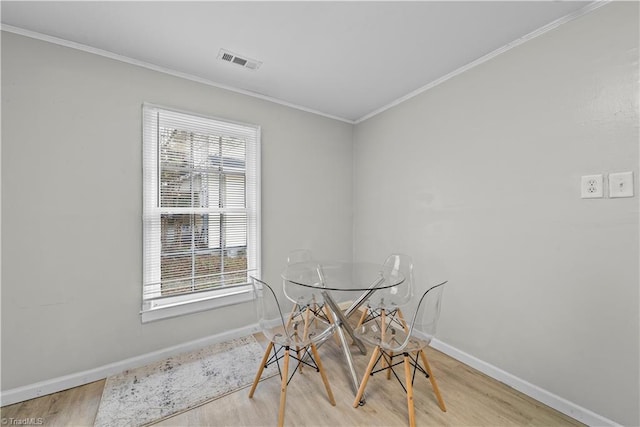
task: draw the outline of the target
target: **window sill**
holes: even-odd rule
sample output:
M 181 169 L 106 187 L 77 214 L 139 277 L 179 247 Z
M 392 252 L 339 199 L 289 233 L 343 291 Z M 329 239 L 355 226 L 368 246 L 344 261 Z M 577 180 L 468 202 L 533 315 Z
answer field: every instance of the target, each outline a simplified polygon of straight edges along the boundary
M 152 307 L 141 312 L 141 322 L 146 323 L 160 320 L 208 310 L 215 308 L 251 301 L 253 298 L 251 285 L 247 285 L 231 289 L 217 290 L 203 295 L 199 295 L 197 299 L 192 299 L 185 301 L 172 301 L 169 299 L 162 301 L 152 301 Z

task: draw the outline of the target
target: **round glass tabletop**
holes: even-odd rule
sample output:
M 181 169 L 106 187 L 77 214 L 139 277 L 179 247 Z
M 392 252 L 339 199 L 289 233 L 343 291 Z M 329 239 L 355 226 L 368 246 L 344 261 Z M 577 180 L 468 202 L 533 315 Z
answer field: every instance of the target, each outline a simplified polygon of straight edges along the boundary
M 404 276 L 397 271 L 392 271 L 380 264 L 364 262 L 325 262 L 312 261 L 296 263 L 288 265 L 281 275 L 284 280 L 302 286 L 324 288 L 328 290 L 347 291 L 364 291 L 374 288 L 381 289 L 393 287 L 402 284 L 405 280 Z

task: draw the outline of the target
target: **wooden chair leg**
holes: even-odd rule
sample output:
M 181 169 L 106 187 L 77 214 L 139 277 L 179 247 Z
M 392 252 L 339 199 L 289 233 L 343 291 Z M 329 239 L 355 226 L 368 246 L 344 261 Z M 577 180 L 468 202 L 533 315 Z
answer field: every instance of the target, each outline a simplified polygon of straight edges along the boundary
M 435 394 L 439 404 L 440 408 L 443 412 L 446 412 L 446 407 L 435 378 L 430 367 L 428 360 L 425 353 L 424 349 L 419 351 L 424 367 L 427 372 Z
M 386 311 L 383 309 L 380 310 L 381 326 L 381 341 L 384 342 L 385 338 L 387 323 Z M 382 355 L 382 365 L 384 369 L 387 369 L 387 374 L 390 375 L 391 369 L 391 360 L 387 360 L 387 356 L 383 350 Z
M 303 340 L 306 340 L 307 338 L 309 328 L 310 318 L 311 309 L 307 306 L 305 310 L 304 321 L 304 325 L 302 337 Z M 302 357 L 300 351 L 305 349 L 296 346 L 298 362 L 298 369 L 301 375 L 303 372 L 303 366 L 302 359 L 305 355 L 305 353 L 302 353 Z
M 327 304 L 325 304 L 323 308 L 326 316 L 329 321 L 329 323 L 333 325 L 334 321 L 333 316 Z M 338 346 L 341 346 L 341 342 L 337 334 L 338 333 L 333 333 L 333 336 L 335 341 Z
M 317 365 L 323 382 L 325 386 L 330 403 L 334 406 L 336 405 L 335 399 L 333 394 L 323 366 L 315 344 L 312 343 L 311 346 L 312 353 Z
M 302 357 L 304 357 L 304 352 L 301 356 L 301 350 L 304 350 L 297 346 L 296 347 L 296 353 L 298 361 L 298 369 L 300 374 L 303 374 L 302 365 L 303 367 L 302 361 Z
M 315 301 L 313 304 L 314 320 L 314 325 L 317 329 L 318 325 L 318 318 L 316 312 L 317 314 L 318 309 L 318 305 Z
M 286 391 L 288 379 L 289 351 L 290 353 L 289 347 L 285 348 L 283 368 L 282 373 L 280 400 L 278 419 L 278 426 L 283 427 L 284 423 L 285 408 L 286 402 Z
M 387 380 L 390 380 L 391 378 L 391 373 L 393 362 L 393 351 L 389 351 L 389 363 L 386 365 L 388 366 L 387 371 Z
M 399 319 L 402 325 L 405 332 L 408 333 L 409 333 L 409 329 L 407 324 L 400 309 L 398 309 L 397 312 L 397 316 Z
M 406 352 L 404 355 L 405 381 L 406 383 L 405 385 L 407 393 L 407 399 L 409 418 L 409 423 L 410 427 L 415 427 L 415 417 L 413 389 L 412 385 L 411 364 L 409 358 L 409 356 Z
M 274 346 L 273 342 L 269 342 L 266 350 L 261 362 L 249 394 L 249 398 L 252 398 L 258 383 L 260 379 L 264 369 L 270 353 Z
M 294 302 L 293 307 L 289 316 L 286 324 L 286 328 L 289 328 L 291 324 L 293 319 L 298 312 L 299 308 L 297 303 L 295 303 Z
M 362 314 L 360 318 L 358 323 L 355 328 L 356 329 L 361 326 L 364 322 L 368 313 L 369 309 L 368 307 L 364 307 L 363 313 Z
M 373 353 L 366 370 L 360 385 L 355 399 L 353 405 L 354 408 L 357 408 L 360 404 L 360 400 L 361 400 L 368 381 L 372 371 L 376 363 L 377 357 L 380 352 L 380 348 L 376 346 L 373 351 Z
M 310 325 L 310 315 L 311 311 L 309 307 L 306 307 L 305 311 L 304 320 L 304 325 L 302 339 L 305 340 L 308 338 L 308 333 Z

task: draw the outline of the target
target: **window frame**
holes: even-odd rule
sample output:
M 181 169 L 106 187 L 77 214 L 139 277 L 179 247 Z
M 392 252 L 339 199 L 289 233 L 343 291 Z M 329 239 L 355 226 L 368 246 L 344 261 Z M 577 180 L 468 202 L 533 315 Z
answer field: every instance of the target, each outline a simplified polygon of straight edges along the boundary
M 251 285 L 249 280 L 242 284 L 192 292 L 173 296 L 161 296 L 160 291 L 160 253 L 152 253 L 151 247 L 159 244 L 162 234 L 159 217 L 168 210 L 194 214 L 202 213 L 203 208 L 171 208 L 161 207 L 159 201 L 160 172 L 161 168 L 159 157 L 158 113 L 162 112 L 170 117 L 166 120 L 170 123 L 172 114 L 177 117 L 186 116 L 199 126 L 206 127 L 207 121 L 225 129 L 223 137 L 233 136 L 247 139 L 245 159 L 245 188 L 246 206 L 242 208 L 219 208 L 219 213 L 238 212 L 246 213 L 247 221 L 247 276 L 254 275 L 260 276 L 261 269 L 260 194 L 260 144 L 261 128 L 257 125 L 243 123 L 181 110 L 149 103 L 144 103 L 142 107 L 143 191 L 143 265 L 141 317 L 142 323 L 208 310 L 218 307 L 245 302 L 253 298 Z M 194 132 L 203 131 L 195 127 L 182 129 Z M 208 214 L 217 209 L 207 208 Z M 148 242 L 158 239 L 154 244 Z

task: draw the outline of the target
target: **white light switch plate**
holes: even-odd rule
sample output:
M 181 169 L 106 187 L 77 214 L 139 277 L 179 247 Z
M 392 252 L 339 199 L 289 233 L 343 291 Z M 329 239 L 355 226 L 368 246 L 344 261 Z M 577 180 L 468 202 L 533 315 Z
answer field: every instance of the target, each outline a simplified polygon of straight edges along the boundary
M 597 175 L 590 175 L 582 176 L 581 183 L 581 198 L 603 198 L 603 177 L 602 173 Z
M 612 198 L 633 197 L 633 172 L 623 172 L 621 173 L 615 173 L 609 174 L 609 197 Z

